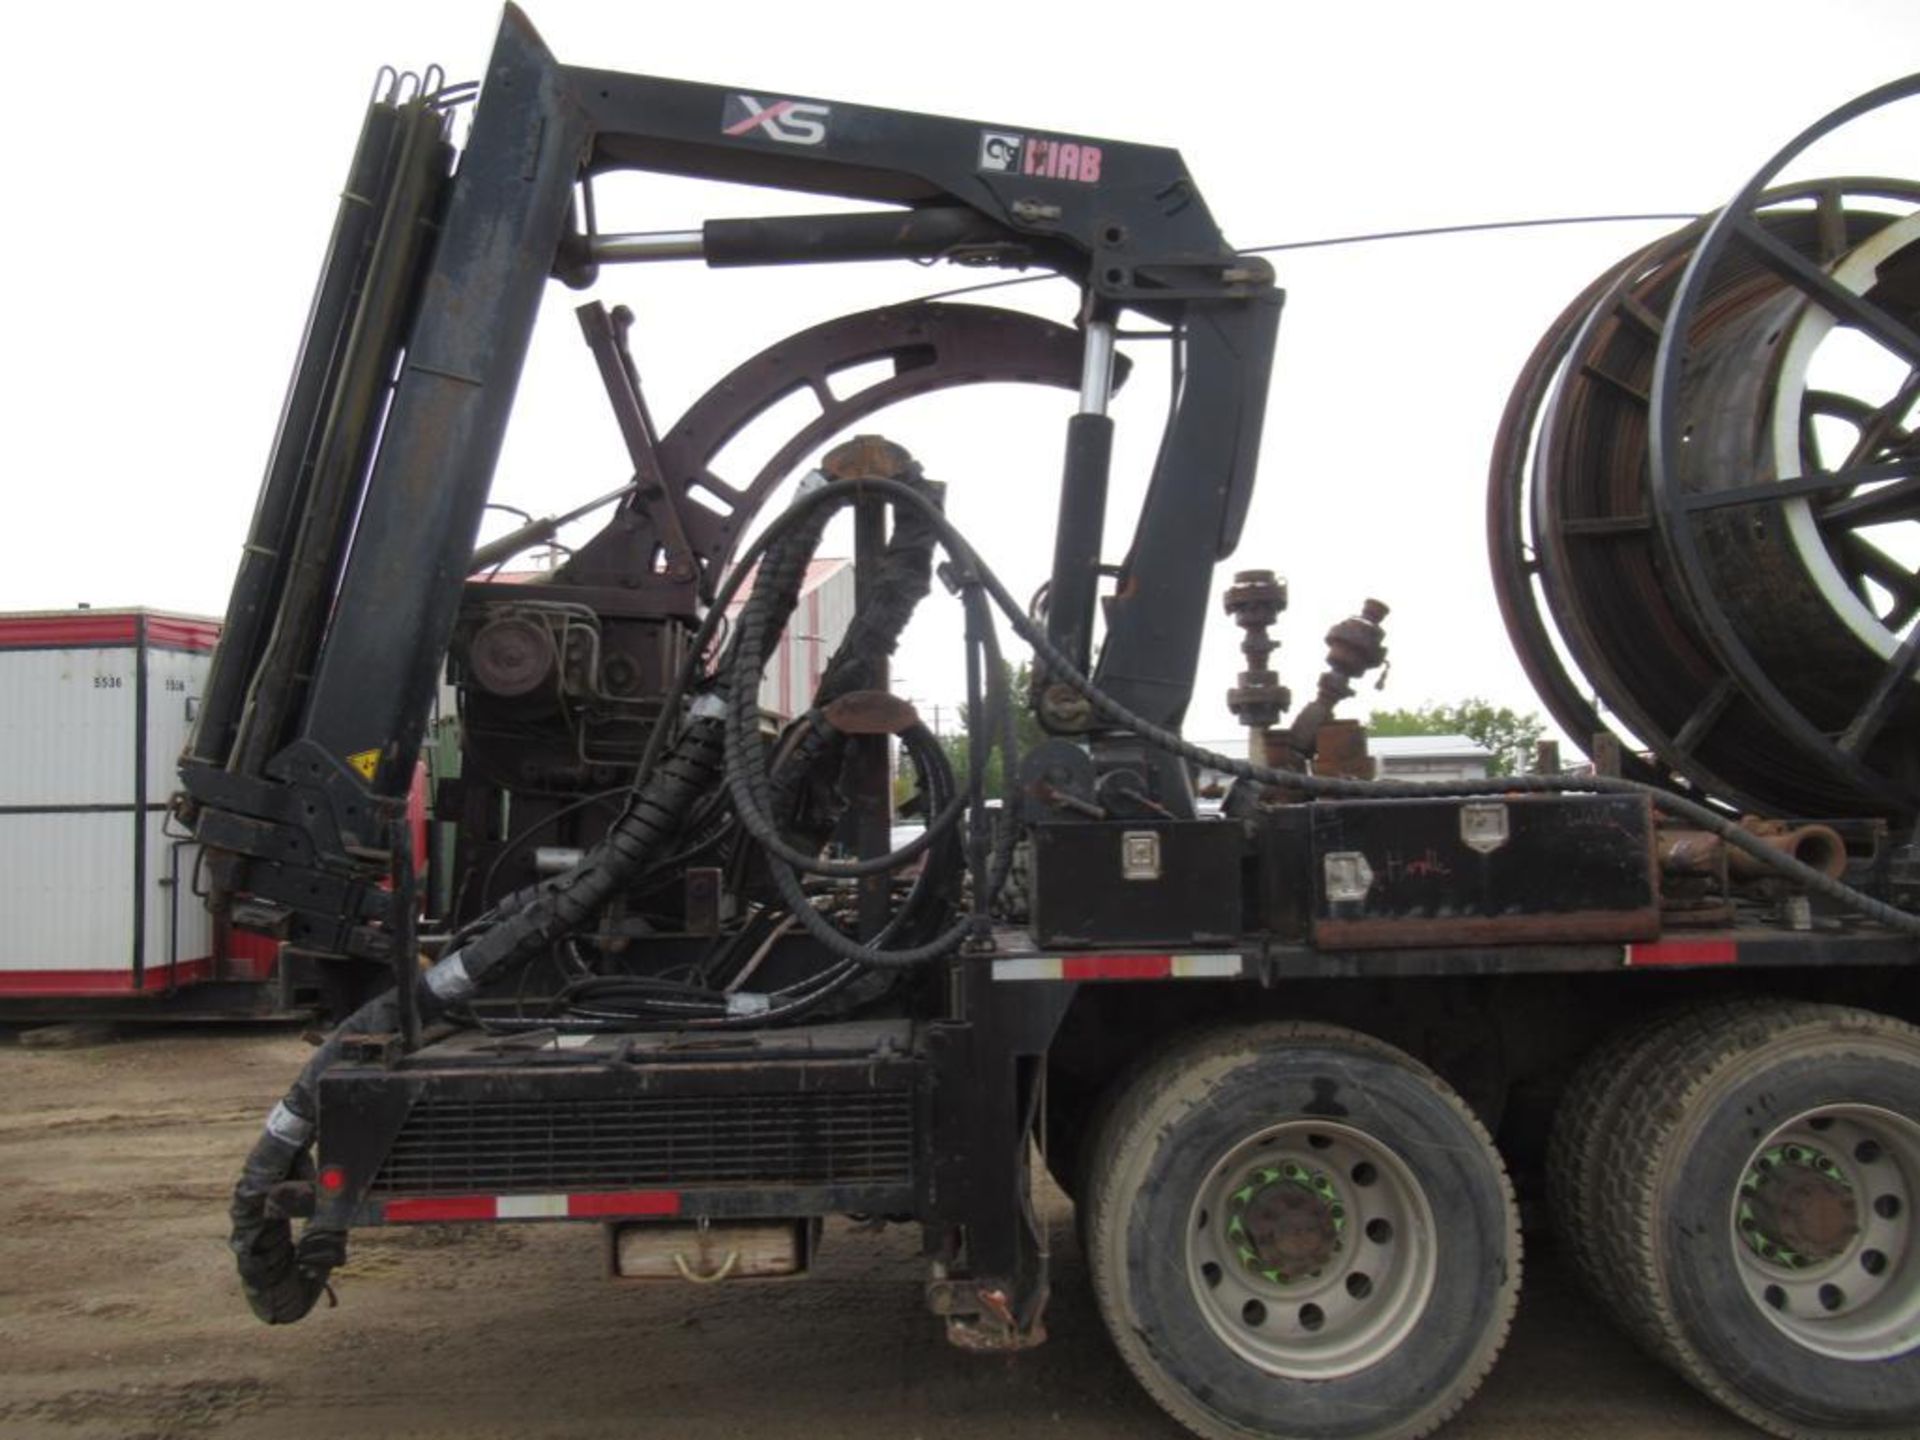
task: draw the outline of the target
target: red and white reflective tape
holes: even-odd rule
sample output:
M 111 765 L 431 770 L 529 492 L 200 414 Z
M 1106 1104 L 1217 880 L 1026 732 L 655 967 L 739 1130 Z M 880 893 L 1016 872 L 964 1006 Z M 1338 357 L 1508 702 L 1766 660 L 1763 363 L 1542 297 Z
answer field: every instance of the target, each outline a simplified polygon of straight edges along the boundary
M 1738 960 L 1738 946 L 1733 940 L 1700 939 L 1625 945 L 1624 962 L 1628 968 L 1718 966 L 1737 964 Z
M 384 1219 L 389 1223 L 468 1221 L 590 1219 L 625 1217 L 668 1217 L 680 1214 L 681 1194 L 671 1191 L 632 1191 L 543 1194 L 448 1196 L 394 1199 L 384 1203 Z
M 1244 974 L 1244 960 L 1238 953 L 1201 953 L 1197 954 L 1103 954 L 1008 959 L 992 961 L 992 977 L 997 981 L 1098 981 L 1237 978 Z

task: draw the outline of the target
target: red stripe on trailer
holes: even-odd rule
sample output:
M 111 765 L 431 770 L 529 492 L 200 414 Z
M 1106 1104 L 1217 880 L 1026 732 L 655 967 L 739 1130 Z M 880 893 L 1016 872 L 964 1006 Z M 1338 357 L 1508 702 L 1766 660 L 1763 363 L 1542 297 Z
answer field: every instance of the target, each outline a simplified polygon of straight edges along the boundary
M 535 1195 L 482 1195 L 414 1198 L 387 1201 L 383 1217 L 390 1223 L 556 1219 L 590 1219 L 620 1217 L 662 1217 L 679 1215 L 682 1198 L 677 1191 L 646 1191 Z
M 681 1198 L 678 1192 L 664 1191 L 643 1191 L 639 1192 L 589 1193 L 567 1195 L 567 1213 L 570 1218 L 594 1218 L 612 1216 L 672 1216 L 680 1214 Z
M 139 639 L 139 626 L 144 617 L 148 645 L 157 649 L 210 653 L 217 644 L 221 627 L 218 621 L 140 611 L 79 611 L 0 615 L 0 649 L 49 649 L 135 645 Z
M 496 1197 L 488 1195 L 394 1200 L 387 1202 L 384 1213 L 388 1222 L 418 1222 L 492 1220 L 496 1214 Z
M 1686 941 L 1666 941 L 1644 944 L 1630 944 L 1625 947 L 1625 965 L 1635 968 L 1732 965 L 1738 962 L 1737 944 L 1730 940 L 1690 940 Z
M 207 956 L 170 965 L 164 962 L 146 967 L 139 992 L 135 991 L 131 968 L 78 970 L 71 969 L 0 970 L 0 995 L 27 997 L 52 997 L 146 993 L 165 991 L 170 984 L 184 986 L 213 980 L 214 961 Z
M 1061 979 L 1074 981 L 1097 980 L 1151 980 L 1171 977 L 1173 967 L 1172 955 L 1099 955 L 1063 957 Z
M 130 614 L 80 612 L 69 615 L 31 615 L 0 617 L 0 648 L 58 648 L 120 644 L 133 645 L 137 635 L 137 618 Z
M 991 961 L 994 981 L 1023 982 L 1132 981 L 1238 979 L 1246 973 L 1243 957 L 1234 952 L 1197 952 L 1193 953 L 1137 955 L 1129 954 L 1059 956 L 1019 956 Z
M 147 636 L 149 644 L 157 648 L 210 654 L 216 647 L 221 630 L 220 623 L 150 614 L 147 618 Z

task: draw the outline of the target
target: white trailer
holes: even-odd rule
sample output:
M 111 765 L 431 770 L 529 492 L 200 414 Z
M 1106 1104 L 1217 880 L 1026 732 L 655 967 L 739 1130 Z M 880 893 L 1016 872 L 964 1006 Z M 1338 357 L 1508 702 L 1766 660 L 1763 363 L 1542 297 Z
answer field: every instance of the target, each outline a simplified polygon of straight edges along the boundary
M 276 949 L 271 942 L 231 933 L 191 894 L 198 849 L 169 824 L 168 801 L 220 625 L 215 620 L 142 609 L 0 614 L 0 912 L 7 919 L 0 947 L 0 1014 L 44 1015 L 52 1011 L 105 1013 L 278 1009 L 268 994 Z

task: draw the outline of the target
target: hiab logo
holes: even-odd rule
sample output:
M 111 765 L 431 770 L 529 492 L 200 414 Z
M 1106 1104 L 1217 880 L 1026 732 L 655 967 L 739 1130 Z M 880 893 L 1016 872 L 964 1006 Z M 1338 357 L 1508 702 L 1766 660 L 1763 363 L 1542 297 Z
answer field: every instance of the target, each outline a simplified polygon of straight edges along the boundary
M 743 137 L 758 129 L 764 137 L 783 143 L 810 146 L 821 144 L 827 136 L 826 122 L 831 110 L 828 105 L 785 98 L 764 102 L 748 94 L 730 94 L 725 102 L 722 124 L 723 133 L 731 137 Z
M 1103 152 L 1099 145 L 988 130 L 981 132 L 978 170 L 987 173 L 1017 174 L 1029 177 L 1072 181 L 1084 184 L 1097 184 L 1101 180 Z

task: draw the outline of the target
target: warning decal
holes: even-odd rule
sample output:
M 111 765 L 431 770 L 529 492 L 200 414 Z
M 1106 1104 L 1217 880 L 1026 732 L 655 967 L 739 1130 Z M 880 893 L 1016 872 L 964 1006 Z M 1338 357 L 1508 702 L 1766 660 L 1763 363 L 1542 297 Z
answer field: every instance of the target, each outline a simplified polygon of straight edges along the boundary
M 376 749 L 359 752 L 346 757 L 348 764 L 366 780 L 371 782 L 377 769 L 380 757 L 380 751 Z

